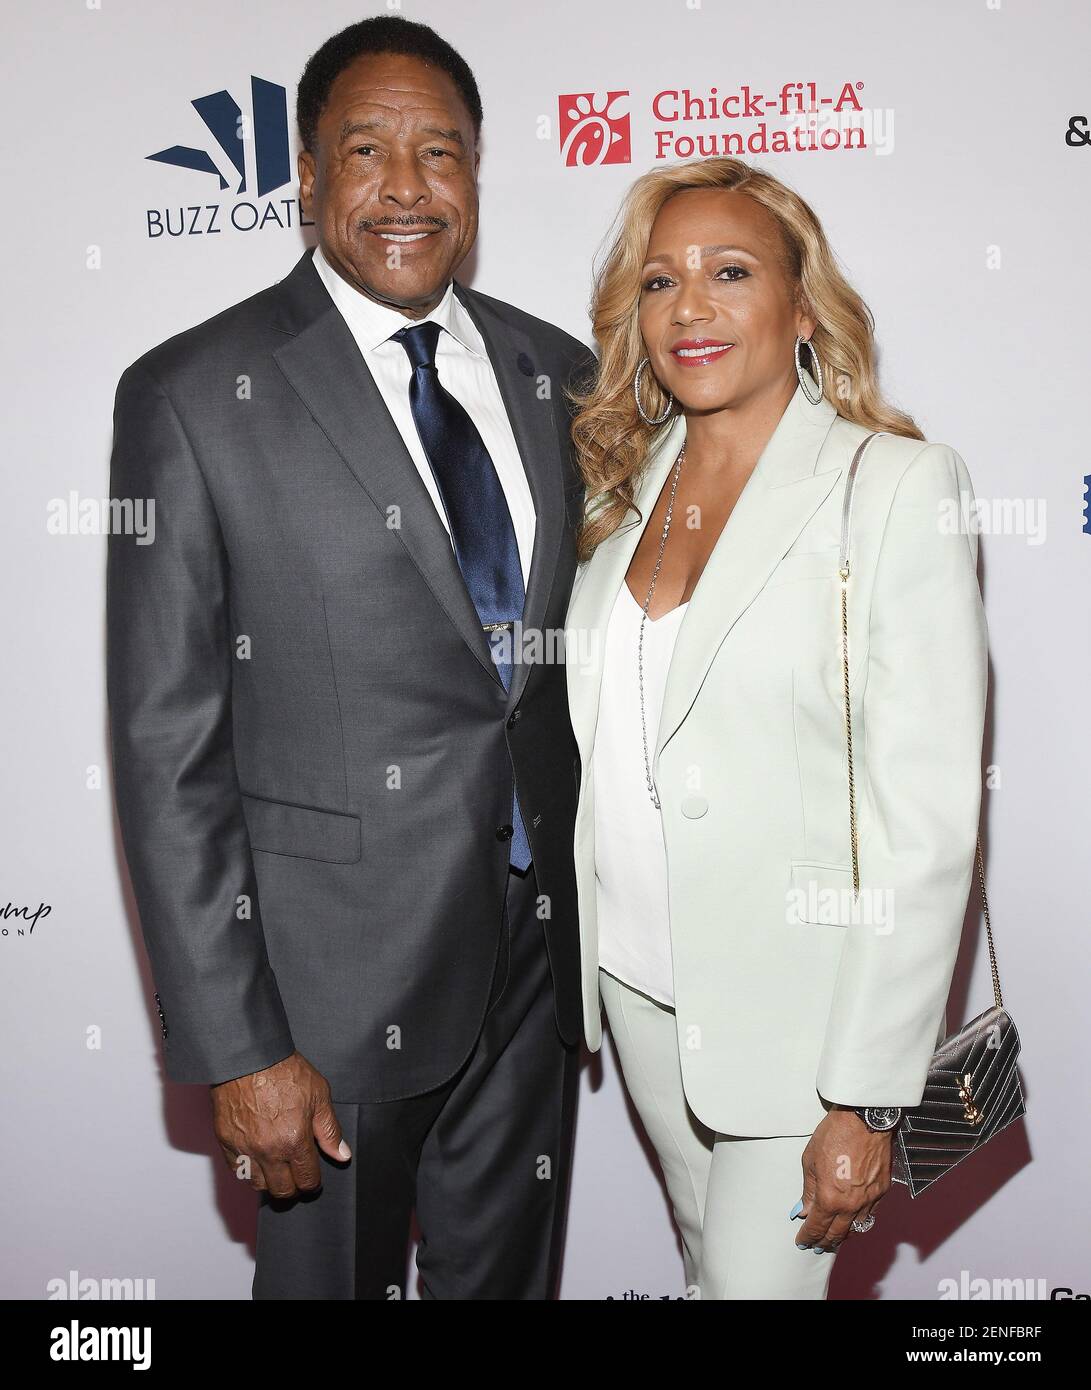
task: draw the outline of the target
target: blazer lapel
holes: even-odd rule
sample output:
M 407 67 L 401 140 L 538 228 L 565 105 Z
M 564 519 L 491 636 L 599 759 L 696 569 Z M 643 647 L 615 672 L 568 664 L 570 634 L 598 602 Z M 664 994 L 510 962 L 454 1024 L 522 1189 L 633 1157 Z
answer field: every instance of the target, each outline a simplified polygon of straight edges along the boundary
M 606 629 L 622 583 L 651 511 L 674 464 L 686 434 L 684 417 L 679 416 L 664 427 L 652 446 L 633 500 L 641 518 L 628 520 L 603 542 L 578 575 L 566 624 L 566 661 L 572 724 L 584 767 L 588 765 L 597 725 Z
M 548 398 L 539 396 L 539 379 L 542 373 L 531 339 L 524 332 L 502 318 L 489 301 L 456 283 L 454 292 L 482 334 L 528 480 L 535 509 L 535 535 L 522 621 L 524 632 L 539 632 L 543 629 L 565 523 L 565 505 L 559 435 L 555 423 L 553 393 L 564 385 L 553 381 Z M 528 661 L 515 661 L 508 701 L 512 707 L 519 699 L 530 671 Z
M 841 464 L 817 471 L 819 457 L 837 413 L 825 399 L 815 407 L 798 387 L 737 501 L 696 586 L 678 633 L 667 679 L 655 759 L 683 721 L 722 642 L 833 487 L 844 468 Z M 643 520 L 625 524 L 602 544 L 579 577 L 569 615 L 569 684 L 573 726 L 585 768 L 592 751 L 598 716 L 606 626 L 647 521 L 685 440 L 685 420 L 674 419 L 654 445 L 634 500 Z
M 655 756 L 656 760 L 688 713 L 720 645 L 766 583 L 774 569 L 831 490 L 844 468 L 839 464 L 818 471 L 819 456 L 838 412 L 824 399 L 814 406 L 799 386 L 767 444 L 730 515 L 699 580 L 678 633 L 668 674 Z
M 277 286 L 278 313 L 275 325 L 287 338 L 273 354 L 283 375 L 385 519 L 391 506 L 400 509 L 400 525 L 395 532 L 447 616 L 498 685 L 501 680 L 454 555 L 451 541 L 348 327 L 326 291 L 307 251 L 287 278 Z

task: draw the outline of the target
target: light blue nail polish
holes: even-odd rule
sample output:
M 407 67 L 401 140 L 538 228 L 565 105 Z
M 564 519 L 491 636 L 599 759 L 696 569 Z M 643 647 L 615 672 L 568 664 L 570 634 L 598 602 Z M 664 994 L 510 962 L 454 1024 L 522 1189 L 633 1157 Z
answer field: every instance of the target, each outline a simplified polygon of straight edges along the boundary
M 799 1200 L 791 1210 L 789 1214 L 789 1220 L 794 1219 L 802 1213 L 802 1200 Z
M 808 1245 L 802 1245 L 797 1243 L 796 1246 L 797 1250 L 804 1251 L 809 1251 L 813 1248 Z

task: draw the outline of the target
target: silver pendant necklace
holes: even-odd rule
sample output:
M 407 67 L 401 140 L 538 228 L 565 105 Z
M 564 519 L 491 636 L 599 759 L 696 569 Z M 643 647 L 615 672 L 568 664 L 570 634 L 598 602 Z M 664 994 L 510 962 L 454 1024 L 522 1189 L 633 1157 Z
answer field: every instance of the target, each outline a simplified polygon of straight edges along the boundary
M 652 573 L 647 595 L 644 603 L 638 638 L 638 676 L 646 783 L 651 800 L 656 809 L 660 809 L 661 804 L 654 785 L 650 763 L 644 692 L 643 667 L 643 646 L 644 632 L 671 524 L 676 493 L 681 469 L 685 455 L 684 444 L 676 461 L 656 562 Z

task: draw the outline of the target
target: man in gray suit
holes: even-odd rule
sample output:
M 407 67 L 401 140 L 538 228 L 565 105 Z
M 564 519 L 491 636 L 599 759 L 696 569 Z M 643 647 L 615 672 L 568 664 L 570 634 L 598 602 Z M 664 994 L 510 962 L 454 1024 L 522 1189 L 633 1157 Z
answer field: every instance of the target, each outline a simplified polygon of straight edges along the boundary
M 587 348 L 556 328 L 451 280 L 476 238 L 480 99 L 470 68 L 432 29 L 384 16 L 334 35 L 309 61 L 298 90 L 301 196 L 319 239 L 283 281 L 148 352 L 122 375 L 115 410 L 111 495 L 156 499 L 155 543 L 112 535 L 108 569 L 108 676 L 118 817 L 156 985 L 168 1077 L 211 1086 L 215 1131 L 228 1164 L 261 1192 L 255 1298 L 397 1298 L 404 1294 L 411 1213 L 420 1221 L 417 1263 L 425 1297 L 539 1299 L 554 1293 L 574 1116 L 581 1009 L 572 842 L 579 769 L 568 717 L 561 643 L 582 493 L 571 458 L 565 386 L 590 363 Z

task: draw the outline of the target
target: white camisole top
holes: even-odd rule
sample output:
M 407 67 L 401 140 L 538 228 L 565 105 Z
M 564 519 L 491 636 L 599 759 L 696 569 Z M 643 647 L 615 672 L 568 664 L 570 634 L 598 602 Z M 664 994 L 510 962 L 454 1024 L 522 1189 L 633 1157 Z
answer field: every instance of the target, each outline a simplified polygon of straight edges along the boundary
M 627 985 L 670 1007 L 674 1002 L 665 850 L 660 810 L 653 805 L 647 787 L 638 677 L 638 641 L 643 609 L 623 581 L 607 626 L 594 758 L 596 889 L 600 968 Z M 669 665 L 688 602 L 644 624 L 643 667 L 649 761 L 654 757 Z

